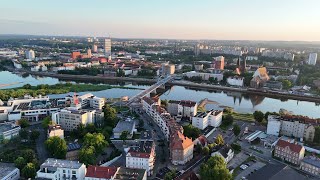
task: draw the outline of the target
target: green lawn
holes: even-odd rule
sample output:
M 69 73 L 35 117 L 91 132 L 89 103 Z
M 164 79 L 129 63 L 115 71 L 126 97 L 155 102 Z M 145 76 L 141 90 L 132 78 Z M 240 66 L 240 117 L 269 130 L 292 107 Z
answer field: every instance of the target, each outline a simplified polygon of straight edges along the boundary
M 255 120 L 253 116 L 253 114 L 243 114 L 234 112 L 232 113 L 228 113 L 233 116 L 235 120 L 239 120 L 244 121 L 254 122 Z

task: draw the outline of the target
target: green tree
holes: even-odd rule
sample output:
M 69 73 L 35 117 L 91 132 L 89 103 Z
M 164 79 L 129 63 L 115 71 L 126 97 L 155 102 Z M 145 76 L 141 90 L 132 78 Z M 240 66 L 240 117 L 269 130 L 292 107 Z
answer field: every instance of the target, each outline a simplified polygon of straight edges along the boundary
M 105 125 L 112 127 L 115 127 L 117 119 L 117 114 L 116 116 L 117 112 L 116 109 L 115 109 L 111 107 L 109 106 L 111 105 L 106 104 L 104 107 L 103 112 L 104 110 Z
M 202 153 L 203 155 L 207 155 L 211 152 L 210 151 L 209 147 L 203 147 L 202 149 Z
M 268 116 L 272 114 L 268 111 L 268 112 L 265 113 L 264 117 L 267 121 L 268 120 Z
M 188 137 L 193 139 L 193 140 L 198 138 L 199 137 L 201 133 L 200 129 L 199 129 L 195 127 L 190 124 L 186 126 L 183 126 L 184 131 L 183 132 L 184 135 Z
M 26 119 L 20 119 L 18 122 L 18 124 L 22 127 L 20 128 L 25 128 L 29 126 L 30 124 L 28 120 Z
M 120 136 L 120 138 L 125 144 L 125 139 L 126 141 L 129 133 L 128 131 L 127 131 L 123 131 Z
M 234 119 L 232 115 L 231 114 L 227 114 L 229 115 L 223 116 L 222 123 L 223 126 L 228 126 L 233 124 Z
M 22 156 L 26 161 L 27 162 L 32 162 L 36 157 L 34 150 L 30 149 L 26 149 L 22 151 Z
M 22 173 L 23 177 L 27 178 L 31 178 L 33 179 L 36 175 L 36 168 L 34 164 L 32 163 L 27 163 L 27 165 L 22 169 Z
M 32 130 L 30 136 L 30 138 L 32 141 L 36 141 L 40 135 L 40 132 L 37 130 Z
M 216 144 L 221 146 L 224 145 L 224 140 L 222 135 L 220 134 L 218 134 L 217 138 L 216 136 L 215 142 Z
M 254 118 L 257 122 L 262 122 L 264 118 L 264 116 L 263 112 L 259 111 L 255 111 L 253 114 Z
M 87 132 L 91 133 L 95 133 L 97 130 L 97 129 L 93 123 L 89 123 L 91 124 L 87 124 L 85 128 Z
M 88 133 L 84 136 L 84 140 L 83 145 L 87 147 L 92 146 L 94 147 L 96 152 L 99 153 L 101 153 L 106 146 L 108 146 L 108 142 L 105 140 L 105 136 L 101 133 L 96 133 L 90 134 L 92 133 Z
M 285 79 L 281 81 L 283 82 L 282 83 L 283 89 L 289 90 L 287 89 L 290 89 L 292 86 L 292 82 L 286 79 Z
M 22 157 L 21 156 L 17 158 L 14 162 L 15 166 L 19 169 L 22 170 L 25 165 L 27 164 L 26 160 Z
M 96 157 L 95 150 L 94 146 L 87 146 L 89 147 L 84 147 L 80 150 L 79 154 L 79 158 L 80 162 L 84 163 L 86 165 L 91 165 L 95 164 L 96 160 Z
M 177 175 L 175 170 L 173 170 L 165 174 L 164 180 L 173 180 Z
M 63 159 L 65 158 L 67 150 L 67 146 L 65 140 L 58 137 L 59 136 L 54 136 L 49 138 L 45 141 L 45 144 L 48 151 L 54 158 Z
M 221 156 L 212 156 L 214 157 L 210 157 L 210 158 L 207 162 L 202 164 L 200 168 L 200 174 L 201 180 L 231 180 L 232 178 L 232 177 L 229 171 L 226 166 L 226 164 L 224 160 Z
M 28 140 L 29 138 L 29 134 L 28 130 L 24 129 L 22 129 L 19 131 L 19 135 L 21 139 Z
M 22 88 L 27 89 L 31 89 L 33 87 L 29 84 L 26 84 L 22 86 L 24 87 Z
M 235 136 L 238 136 L 240 134 L 241 130 L 240 126 L 236 124 L 234 124 L 233 128 L 233 132 Z
M 50 116 L 48 116 L 44 118 L 42 122 L 42 126 L 44 129 L 48 129 L 49 125 L 53 125 L 54 124 L 51 119 Z

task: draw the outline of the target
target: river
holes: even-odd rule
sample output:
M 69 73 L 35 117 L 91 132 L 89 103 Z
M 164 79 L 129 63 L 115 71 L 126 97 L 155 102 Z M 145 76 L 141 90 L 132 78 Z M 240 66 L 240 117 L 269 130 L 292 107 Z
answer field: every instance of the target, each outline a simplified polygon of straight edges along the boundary
M 234 93 L 219 91 L 201 91 L 187 88 L 180 86 L 173 86 L 172 88 L 163 94 L 160 98 L 170 100 L 170 99 L 177 100 L 191 100 L 199 102 L 201 100 L 205 98 L 216 102 L 216 104 L 209 104 L 205 107 L 208 109 L 215 108 L 220 108 L 224 106 L 232 107 L 235 111 L 243 113 L 251 113 L 258 110 L 265 112 L 269 111 L 274 112 L 278 112 L 282 108 L 293 112 L 294 114 L 308 116 L 314 118 L 320 118 L 320 106 L 315 103 L 311 102 L 292 100 L 282 100 L 260 96 L 254 95 L 247 95 L 245 96 L 240 93 Z M 42 84 L 50 84 L 63 83 L 66 81 L 61 81 L 55 78 L 45 77 L 38 77 L 29 75 L 24 77 L 7 71 L 2 71 L 0 74 L 0 89 L 3 89 L 23 86 L 25 84 L 37 85 Z M 121 89 L 113 88 L 115 89 L 110 89 L 91 93 L 97 96 L 109 98 L 118 98 L 124 96 L 133 96 L 142 90 L 135 89 Z M 119 84 L 119 86 L 130 87 L 147 88 L 149 85 L 140 85 L 128 83 Z M 50 97 L 63 97 L 67 94 L 61 94 L 59 95 L 50 95 Z M 9 86 L 2 87 L 3 84 L 9 84 Z M 82 92 L 82 94 L 87 92 Z

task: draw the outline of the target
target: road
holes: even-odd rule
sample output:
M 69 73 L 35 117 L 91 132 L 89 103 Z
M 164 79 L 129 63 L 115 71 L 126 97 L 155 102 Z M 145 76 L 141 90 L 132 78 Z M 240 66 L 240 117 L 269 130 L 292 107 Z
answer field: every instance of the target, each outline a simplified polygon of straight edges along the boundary
M 37 156 L 39 160 L 40 164 L 44 162 L 48 157 L 48 153 L 45 146 L 45 142 L 47 138 L 47 132 L 42 128 L 41 124 L 30 125 L 32 126 L 28 127 L 29 130 L 36 130 L 40 132 L 40 136 L 39 137 L 36 141 L 36 146 Z

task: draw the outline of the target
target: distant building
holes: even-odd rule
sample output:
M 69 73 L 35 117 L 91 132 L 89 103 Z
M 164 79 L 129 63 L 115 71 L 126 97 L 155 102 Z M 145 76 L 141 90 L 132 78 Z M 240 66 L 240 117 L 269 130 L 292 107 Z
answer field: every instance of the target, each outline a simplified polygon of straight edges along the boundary
M 220 156 L 224 159 L 225 163 L 231 162 L 230 161 L 234 156 L 234 152 L 231 147 L 230 145 L 226 145 L 219 150 L 220 151 L 214 152 L 210 155 L 212 156 L 216 156 L 214 155 Z
M 60 125 L 49 125 L 48 130 L 48 138 L 50 137 L 57 136 L 61 138 L 62 139 L 64 139 L 64 131 L 61 127 Z
M 194 67 L 196 71 L 202 71 L 204 66 L 203 64 L 194 64 Z
M 282 87 L 282 82 L 280 81 L 269 81 L 265 83 L 265 87 L 269 88 L 270 89 L 282 90 L 283 86 Z
M 81 53 L 79 52 L 72 52 L 71 54 L 71 58 L 74 59 L 76 59 L 81 56 Z
M 319 177 L 320 175 L 320 159 L 316 157 L 312 156 L 308 156 L 306 157 L 301 161 L 300 168 L 301 169 L 304 171 L 309 173 L 315 176 Z
M 91 58 L 92 56 L 92 52 L 90 48 L 87 49 L 87 54 L 88 58 Z
M 98 49 L 96 44 L 93 44 L 92 47 L 92 52 L 97 53 Z
M 147 140 L 149 141 L 140 141 L 139 145 L 137 146 L 130 147 L 126 155 L 126 167 L 131 168 L 144 169 L 147 171 L 147 175 L 149 176 L 153 175 L 153 170 L 156 157 L 155 150 L 155 143 L 151 140 Z
M 224 70 L 225 63 L 224 62 L 225 59 L 224 56 L 217 56 L 219 57 L 214 57 L 214 67 L 215 69 Z
M 277 143 L 274 150 L 274 156 L 281 159 L 294 164 L 297 165 L 299 165 L 304 156 L 305 152 L 305 148 L 304 147 L 300 145 L 295 143 L 291 143 L 287 141 L 280 139 Z
M 311 65 L 316 65 L 317 61 L 317 53 L 310 53 L 309 55 L 308 64 Z
M 79 161 L 73 161 L 57 159 L 49 158 L 42 164 L 41 164 L 40 168 L 37 172 L 36 178 L 49 179 L 53 180 L 66 179 L 75 179 L 82 180 L 85 178 L 86 170 L 86 166 L 82 163 L 77 162 Z
M 266 82 L 270 80 L 270 79 L 267 73 L 267 69 L 265 67 L 261 67 L 259 68 L 255 71 L 255 72 L 251 81 L 250 82 L 250 87 L 255 88 L 260 88 L 264 86 Z
M 110 167 L 94 166 L 90 166 L 92 165 L 88 166 L 87 171 L 85 176 L 85 180 L 114 180 L 116 174 L 119 168 L 117 167 Z
M 26 50 L 25 53 L 26 59 L 29 59 L 34 60 L 35 58 L 35 52 L 32 50 Z
M 19 133 L 19 132 L 21 128 L 19 127 L 21 126 L 16 126 L 15 124 L 11 123 L 1 123 L 0 126 L 0 140 L 4 140 L 5 139 L 9 140 L 14 137 L 20 134 Z
M 170 155 L 171 161 L 174 165 L 184 164 L 191 160 L 193 157 L 193 150 L 194 146 L 193 141 L 189 138 L 184 136 L 180 131 L 177 131 L 171 135 L 170 138 L 170 151 L 171 157 Z
M 240 87 L 244 86 L 244 78 L 239 76 L 232 76 L 227 78 L 227 83 L 232 86 L 236 86 Z
M 15 164 L 4 163 L 0 163 L 0 179 L 3 180 L 19 180 L 20 178 L 20 170 L 13 165 Z
M 104 40 L 104 55 L 107 57 L 111 56 L 111 49 L 112 43 L 111 42 L 111 38 L 107 38 L 105 39 Z
M 128 120 L 130 119 L 123 121 L 119 121 L 116 126 L 113 130 L 114 139 L 115 138 L 120 138 L 120 137 L 122 133 L 122 132 L 127 131 L 128 133 L 128 138 L 131 138 L 134 132 L 136 131 L 135 126 L 135 121 L 133 120 Z
M 161 66 L 161 75 L 164 76 L 171 75 L 175 73 L 175 65 L 167 63 L 163 63 Z
M 203 80 L 207 81 L 211 78 L 215 78 L 218 82 L 219 81 L 223 80 L 223 74 L 222 72 L 218 73 L 207 73 L 201 72 L 189 71 L 191 72 L 186 72 L 185 75 L 186 76 L 189 78 L 195 77 L 199 77 Z
M 221 125 L 222 121 L 222 117 L 223 113 L 222 111 L 214 110 L 209 110 L 211 111 L 201 112 L 200 112 L 193 117 L 192 118 L 192 125 L 202 130 L 209 126 L 218 127 Z

